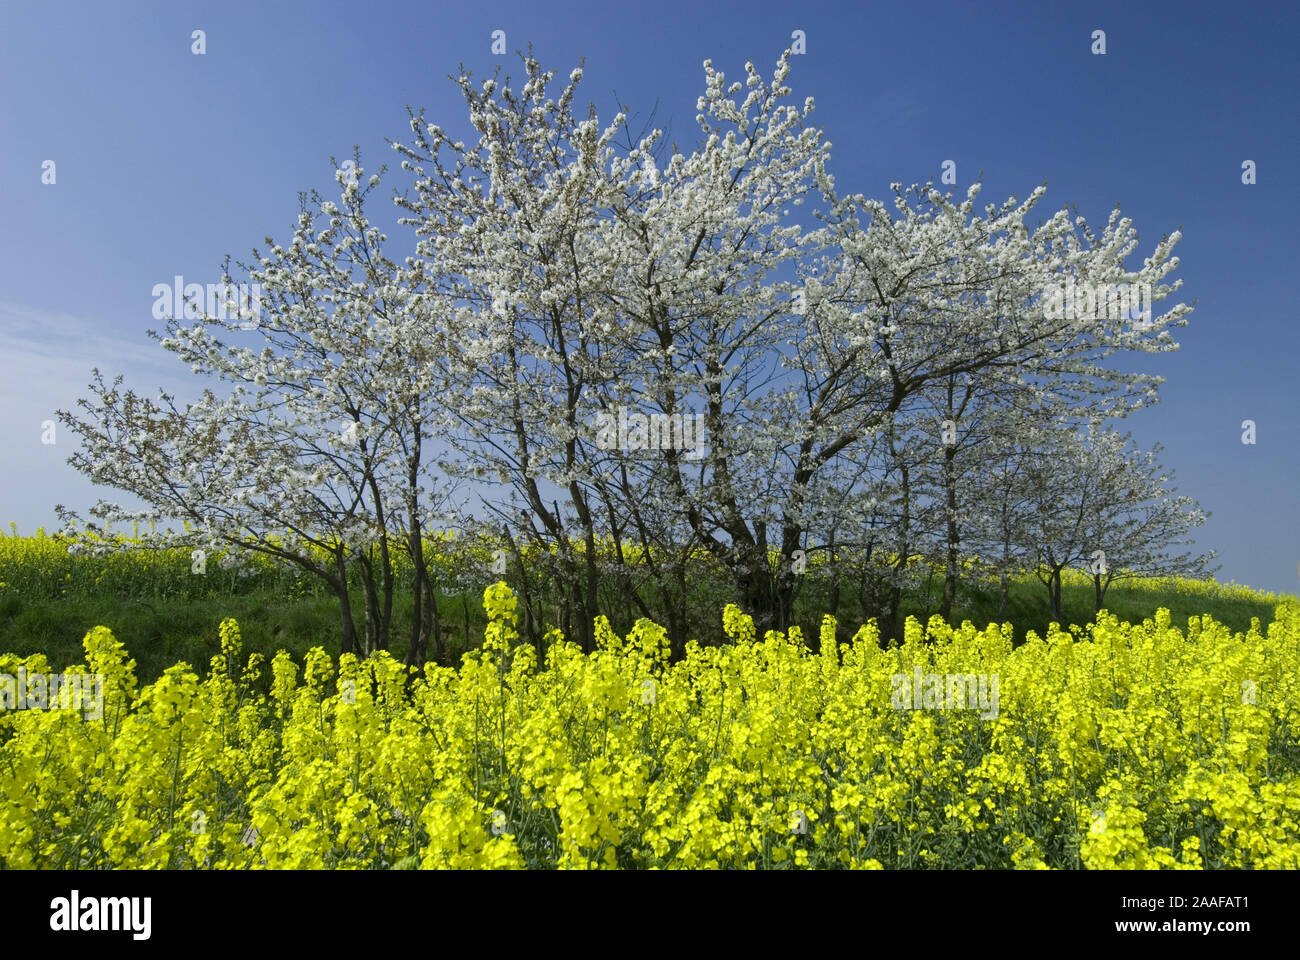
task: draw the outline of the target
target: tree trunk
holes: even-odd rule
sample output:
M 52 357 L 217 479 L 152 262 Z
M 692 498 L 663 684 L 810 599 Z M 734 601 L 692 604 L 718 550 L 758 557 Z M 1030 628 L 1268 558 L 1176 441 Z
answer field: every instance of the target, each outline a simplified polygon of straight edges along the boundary
M 336 594 L 339 598 L 341 622 L 341 653 L 358 654 L 358 648 L 357 637 L 351 609 L 346 564 L 342 547 L 335 553 L 336 568 L 338 572 L 337 580 L 334 585 Z
M 957 499 L 955 460 L 956 446 L 944 446 L 944 480 L 946 493 L 947 521 L 946 529 L 947 539 L 947 546 L 944 589 L 939 612 L 944 621 L 949 621 L 954 600 L 959 572 L 959 531 L 956 519 Z
M 899 615 L 901 604 L 902 589 L 896 572 L 895 577 L 890 586 L 888 597 L 888 604 L 884 624 L 885 630 L 882 635 L 882 639 L 902 641 L 899 619 Z
M 435 663 L 442 664 L 444 657 L 444 653 L 440 613 L 432 586 L 432 582 L 426 568 L 424 583 L 425 596 L 422 611 L 422 616 L 425 627 L 423 633 L 423 647 L 427 651 L 428 639 L 432 636 L 434 644 L 434 653 Z
M 364 609 L 364 626 L 365 652 L 367 656 L 379 648 L 381 621 L 378 594 L 374 580 L 373 562 L 368 555 L 364 559 L 359 559 L 358 564 L 361 570 L 361 584 L 363 589 Z
M 388 649 L 390 637 L 393 601 L 393 573 L 384 505 L 376 477 L 371 473 L 368 481 L 374 502 L 375 519 L 379 534 L 380 569 L 379 586 L 382 590 L 383 603 L 379 602 L 370 551 L 367 551 L 366 571 L 367 631 L 371 649 Z M 370 621 L 373 617 L 373 637 L 370 637 L 371 629 Z
M 841 595 L 841 587 L 837 557 L 834 527 L 832 529 L 828 543 L 829 555 L 829 560 L 828 564 L 830 575 L 832 579 L 832 588 L 829 600 L 830 615 L 838 619 L 838 611 Z
M 888 618 L 890 638 L 901 642 L 903 638 L 899 620 L 902 592 L 902 579 L 905 574 L 911 550 L 910 533 L 910 497 L 911 493 L 910 480 L 910 470 L 907 465 L 901 461 L 893 450 L 893 442 L 891 437 L 891 449 L 899 465 L 901 482 L 902 510 L 898 551 L 894 566 L 894 572 L 890 589 Z
M 1057 567 L 1052 570 L 1049 580 L 1050 613 L 1052 620 L 1063 627 L 1064 623 L 1063 607 L 1061 593 L 1061 568 Z
M 404 663 L 408 667 L 421 668 L 426 660 L 430 625 L 428 573 L 423 550 L 423 535 L 418 513 L 418 506 L 413 497 L 408 500 L 408 510 L 410 514 L 410 527 L 408 537 L 408 551 L 412 560 L 414 580 L 412 590 L 412 619 L 410 640 Z
M 520 572 L 519 587 L 519 598 L 524 612 L 522 628 L 522 635 L 531 642 L 536 643 L 537 635 L 535 620 L 528 582 L 527 570 L 524 563 L 521 550 L 510 532 L 508 525 L 502 523 L 502 532 L 519 567 Z
M 583 514 L 586 539 L 585 574 L 585 592 L 582 605 L 585 631 L 594 631 L 594 619 L 600 612 L 597 607 L 598 568 L 594 527 L 584 503 Z
M 754 618 L 757 638 L 761 639 L 768 629 L 781 629 L 778 593 L 768 562 L 765 537 L 761 536 L 757 542 L 743 546 L 740 551 L 741 561 L 741 576 L 737 585 L 741 594 L 743 611 Z

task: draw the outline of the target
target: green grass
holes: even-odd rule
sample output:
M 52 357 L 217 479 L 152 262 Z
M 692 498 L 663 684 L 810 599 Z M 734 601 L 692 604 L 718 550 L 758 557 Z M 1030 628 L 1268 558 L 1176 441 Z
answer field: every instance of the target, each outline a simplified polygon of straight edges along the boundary
M 238 620 L 246 649 L 271 657 L 282 648 L 298 659 L 315 645 L 337 656 L 340 634 L 337 600 L 316 579 L 261 557 L 241 571 L 228 568 L 212 557 L 203 576 L 194 575 L 188 550 L 128 550 L 100 556 L 71 555 L 66 543 L 41 531 L 25 538 L 11 525 L 12 534 L 0 533 L 0 653 L 45 654 L 54 667 L 82 661 L 82 637 L 94 626 L 109 626 L 137 661 L 140 680 L 151 681 L 176 662 L 187 662 L 204 674 L 218 647 L 218 626 L 226 616 Z M 1162 606 L 1169 609 L 1174 623 L 1182 627 L 1190 617 L 1207 614 L 1235 631 L 1246 631 L 1256 617 L 1263 626 L 1272 621 L 1276 596 L 1230 584 L 1179 580 L 1117 581 L 1107 593 L 1105 607 L 1120 619 L 1140 623 Z M 690 635 L 706 644 L 722 642 L 721 613 L 726 603 L 739 601 L 723 571 L 704 565 L 691 578 L 686 600 L 694 627 Z M 465 651 L 478 646 L 486 623 L 479 591 L 437 595 L 443 628 L 444 664 L 456 665 Z M 1046 590 L 1033 576 L 1011 582 L 1005 619 L 1012 623 L 1017 644 L 1032 630 L 1042 635 L 1048 624 Z M 981 628 L 998 620 L 1000 597 L 996 582 L 962 580 L 950 619 L 956 626 L 968 619 Z M 795 621 L 815 644 L 823 614 L 829 611 L 829 583 L 814 577 L 796 604 Z M 1094 608 L 1091 578 L 1067 570 L 1062 593 L 1066 624 L 1090 624 Z M 629 631 L 637 614 L 615 582 L 601 582 L 599 607 L 620 634 Z M 902 613 L 926 622 L 937 609 L 943 575 L 938 571 L 903 602 Z M 390 653 L 403 658 L 410 632 L 410 594 L 396 589 Z M 840 638 L 847 641 L 860 625 L 854 588 L 841 583 Z M 559 615 L 552 589 L 539 580 L 530 587 L 543 621 Z M 364 602 L 355 590 L 353 607 L 359 633 Z M 444 569 L 459 562 L 430 544 Z M 665 602 L 651 591 L 647 599 L 653 610 Z
M 1249 630 L 1253 618 L 1258 618 L 1263 627 L 1274 619 L 1274 603 L 1264 598 L 1151 589 L 1143 586 L 1126 586 L 1116 582 L 1106 593 L 1103 607 L 1122 621 L 1137 623 L 1150 618 L 1160 606 L 1169 609 L 1173 624 L 1184 628 L 1190 617 L 1208 614 L 1235 632 Z M 1013 624 L 1016 645 L 1023 643 L 1030 629 L 1042 636 L 1049 624 L 1046 589 L 1035 579 L 1010 584 L 1005 620 Z M 962 584 L 950 619 L 958 624 L 968 619 L 981 628 L 999 619 L 1000 595 L 996 586 L 983 590 Z M 1063 612 L 1067 625 L 1086 625 L 1094 620 L 1095 602 L 1093 587 L 1081 584 L 1062 584 Z M 903 609 L 925 623 L 934 608 L 923 609 L 915 603 Z
M 268 659 L 280 650 L 287 650 L 299 663 L 310 648 L 319 645 L 336 657 L 340 651 L 339 609 L 334 598 L 309 596 L 290 600 L 275 591 L 268 590 L 217 598 L 184 599 L 122 600 L 104 596 L 67 599 L 24 598 L 9 594 L 0 599 L 0 651 L 26 656 L 43 652 L 52 665 L 66 665 L 84 660 L 81 640 L 93 626 L 108 626 L 137 662 L 137 675 L 143 682 L 155 679 L 168 667 L 183 660 L 205 675 L 210 658 L 219 651 L 218 627 L 223 618 L 232 617 L 239 622 L 245 653 L 262 652 Z M 464 612 L 459 597 L 440 598 L 448 662 L 456 663 L 465 650 Z M 393 655 L 404 656 L 410 620 L 402 618 L 405 597 L 395 597 Z M 471 638 L 480 638 L 485 621 L 480 607 L 471 599 Z M 359 595 L 353 601 L 360 607 Z
M 138 662 L 138 676 L 144 681 L 155 679 L 167 667 L 184 660 L 205 674 L 210 659 L 218 650 L 218 626 L 225 616 L 238 620 L 246 652 L 259 651 L 269 658 L 283 648 L 299 661 L 309 648 L 319 645 L 336 657 L 339 652 L 338 610 L 333 597 L 308 595 L 289 597 L 279 588 L 262 588 L 211 596 L 155 596 L 147 600 L 115 598 L 106 588 L 90 588 L 73 597 L 25 596 L 9 588 L 0 594 L 0 651 L 24 656 L 44 652 L 53 666 L 66 665 L 82 660 L 81 640 L 87 631 L 97 625 L 109 626 Z M 1141 623 L 1162 606 L 1170 609 L 1173 623 L 1183 627 L 1189 617 L 1207 614 L 1236 631 L 1248 630 L 1254 617 L 1266 626 L 1273 618 L 1273 604 L 1264 596 L 1231 589 L 1219 593 L 1116 584 L 1107 592 L 1106 608 L 1122 620 Z M 479 598 L 445 594 L 439 598 L 447 663 L 458 664 L 461 654 L 478 644 L 485 623 Z M 1046 592 L 1036 580 L 1011 583 L 1007 619 L 1014 625 L 1016 642 L 1023 642 L 1029 629 L 1042 634 L 1047 627 Z M 962 585 L 950 620 L 958 624 L 968 619 L 981 627 L 998 620 L 999 595 L 996 587 L 982 589 Z M 1068 624 L 1088 624 L 1093 618 L 1093 593 L 1088 584 L 1065 584 L 1062 595 Z M 399 659 L 405 652 L 409 626 L 409 596 L 397 593 L 394 603 L 395 619 L 391 652 Z M 914 598 L 903 610 L 925 623 L 935 608 Z M 848 639 L 859 625 L 849 613 L 840 610 L 841 639 Z M 806 635 L 816 636 L 816 622 L 805 625 Z M 471 613 L 467 632 L 464 608 Z M 359 611 L 362 598 L 353 599 Z M 630 624 L 613 626 L 624 631 Z

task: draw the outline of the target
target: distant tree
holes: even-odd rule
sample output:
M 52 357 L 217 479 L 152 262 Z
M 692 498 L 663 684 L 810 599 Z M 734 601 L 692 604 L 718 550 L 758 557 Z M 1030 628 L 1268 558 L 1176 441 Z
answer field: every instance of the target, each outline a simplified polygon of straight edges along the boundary
M 1157 461 L 1162 445 L 1145 452 L 1127 444 L 1113 455 L 1110 469 L 1101 470 L 1082 529 L 1088 546 L 1087 567 L 1093 578 L 1095 609 L 1101 611 L 1107 589 L 1114 581 L 1137 577 L 1182 577 L 1202 580 L 1219 568 L 1210 566 L 1216 552 L 1199 553 L 1183 548 L 1193 545 L 1187 534 L 1205 522 L 1209 514 L 1199 508 L 1190 496 L 1176 496 L 1172 471 L 1167 472 Z
M 1086 424 L 1060 425 L 1049 431 L 1040 431 L 1022 471 L 1024 504 L 1029 508 L 1021 513 L 1022 529 L 1016 534 L 1025 550 L 1037 562 L 1036 571 L 1048 592 L 1051 619 L 1063 623 L 1061 594 L 1063 570 L 1076 565 L 1088 570 L 1094 579 L 1096 610 L 1100 610 L 1107 586 L 1124 577 L 1175 575 L 1195 577 L 1207 575 L 1207 563 L 1215 554 L 1175 553 L 1190 529 L 1203 523 L 1206 515 L 1188 497 L 1175 497 L 1155 458 L 1155 451 L 1144 453 L 1132 445 L 1129 435 Z
M 224 314 L 169 318 L 165 336 L 149 333 L 197 374 L 224 387 L 204 390 L 199 400 L 182 404 L 166 393 L 154 400 L 102 378 L 98 370 L 78 413 L 60 411 L 59 416 L 83 442 L 69 462 L 94 482 L 133 493 L 148 505 L 140 512 L 101 500 L 91 512 L 97 523 L 63 511 L 70 533 L 102 531 L 117 523 L 140 519 L 158 524 L 147 545 L 262 553 L 297 566 L 327 583 L 340 602 L 342 650 L 366 653 L 388 647 L 393 614 L 394 550 L 406 548 L 414 561 L 415 626 L 410 650 L 420 660 L 433 622 L 429 616 L 431 597 L 420 544 L 422 531 L 450 493 L 444 485 L 430 501 L 424 446 L 430 427 L 429 400 L 439 386 L 427 361 L 426 314 L 442 306 L 382 252 L 385 237 L 365 216 L 365 196 L 380 182 L 378 173 L 363 184 L 357 164 L 335 171 L 343 192 L 338 203 L 302 196 L 298 225 L 287 247 L 274 244 L 247 269 L 264 296 L 255 322 Z M 362 587 L 364 633 L 357 637 L 348 587 L 355 581 Z

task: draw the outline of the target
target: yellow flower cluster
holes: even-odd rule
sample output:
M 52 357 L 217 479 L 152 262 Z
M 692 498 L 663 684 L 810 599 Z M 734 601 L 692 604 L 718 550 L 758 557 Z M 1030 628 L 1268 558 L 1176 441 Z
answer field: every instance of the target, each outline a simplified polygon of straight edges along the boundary
M 76 541 L 38 529 L 33 536 L 20 536 L 12 523 L 10 533 L 0 532 L 0 591 L 25 598 L 70 599 L 92 595 L 117 597 L 182 596 L 190 598 L 224 596 L 257 585 L 294 598 L 325 591 L 300 571 L 277 562 L 268 556 L 251 552 L 241 555 L 235 564 L 228 563 L 234 558 L 221 551 L 204 551 L 203 576 L 197 576 L 195 551 L 182 547 L 150 548 L 141 536 L 87 537 Z
M 894 868 L 1298 868 L 1300 857 L 1300 605 L 1284 599 L 1268 630 L 1234 634 L 1207 616 L 1174 628 L 1165 609 L 1139 625 L 1106 616 L 1084 631 L 1052 631 L 1013 649 L 1010 627 L 907 623 L 905 643 L 882 650 L 873 623 L 838 643 L 836 620 L 825 617 L 815 655 L 797 629 L 756 636 L 754 621 L 730 604 L 722 615 L 729 646 L 688 645 L 684 658 L 670 665 L 665 630 L 643 619 L 622 638 L 600 617 L 591 655 L 553 632 L 544 665 L 515 632 L 515 597 L 503 583 L 483 594 L 490 621 L 486 642 L 455 670 L 430 665 L 414 676 L 386 654 L 335 661 L 317 648 L 299 665 L 285 654 L 241 660 L 239 627 L 232 619 L 220 626 L 221 650 L 202 679 L 185 663 L 138 690 L 132 661 L 105 627 L 86 634 L 83 671 L 103 676 L 103 714 L 92 720 L 73 710 L 4 710 L 0 720 L 0 868 Z M 1000 681 L 993 712 L 922 702 L 901 710 L 895 699 L 898 677 L 986 676 Z M 49 672 L 45 658 L 4 655 L 0 674 Z

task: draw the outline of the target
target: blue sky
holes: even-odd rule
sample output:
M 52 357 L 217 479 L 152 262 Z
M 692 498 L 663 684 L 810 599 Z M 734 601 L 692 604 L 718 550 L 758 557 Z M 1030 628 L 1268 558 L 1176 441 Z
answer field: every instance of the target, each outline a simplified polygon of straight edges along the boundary
M 468 126 L 459 94 L 447 77 L 461 62 L 482 76 L 499 64 L 518 75 L 517 50 L 526 46 L 562 76 L 585 57 L 583 96 L 608 120 L 619 97 L 643 120 L 658 99 L 657 123 L 686 148 L 695 142 L 694 115 L 706 58 L 734 78 L 751 59 L 767 73 L 796 28 L 806 32 L 808 53 L 795 57 L 788 85 L 817 102 L 816 118 L 834 144 L 831 169 L 840 190 L 885 198 L 889 182 L 938 180 L 944 160 L 956 161 L 959 194 L 983 170 L 983 202 L 1023 196 L 1046 180 L 1041 216 L 1069 204 L 1099 228 L 1117 201 L 1141 232 L 1143 257 L 1163 234 L 1182 228 L 1180 300 L 1197 303 L 1175 353 L 1143 358 L 1141 368 L 1166 377 L 1161 403 L 1122 424 L 1145 446 L 1160 442 L 1180 488 L 1212 513 L 1197 542 L 1220 553 L 1218 578 L 1296 593 L 1300 548 L 1297 310 L 1295 293 L 1297 200 L 1297 13 L 1294 5 L 1180 3 L 611 3 L 223 2 L 10 3 L 0 7 L 0 426 L 7 456 L 0 461 L 0 524 L 13 520 L 23 533 L 54 524 L 53 504 L 85 508 L 101 494 L 66 465 L 73 437 L 41 444 L 41 422 L 76 403 L 95 364 L 139 387 L 185 389 L 188 372 L 148 339 L 154 286 L 179 274 L 194 282 L 216 282 L 226 253 L 238 260 L 267 236 L 288 237 L 302 189 L 333 190 L 331 155 L 343 161 L 358 143 L 366 169 L 396 162 L 384 139 L 406 137 L 408 103 L 454 134 Z M 504 29 L 510 56 L 491 54 L 491 33 Z M 1256 161 L 1257 184 L 1240 182 L 1244 160 Z M 1096 29 L 1106 31 L 1106 55 L 1089 52 Z M 206 31 L 206 54 L 190 53 L 195 29 Z M 1240 442 L 1245 419 L 1257 424 L 1257 444 Z M 56 163 L 56 183 L 41 183 L 45 160 Z

